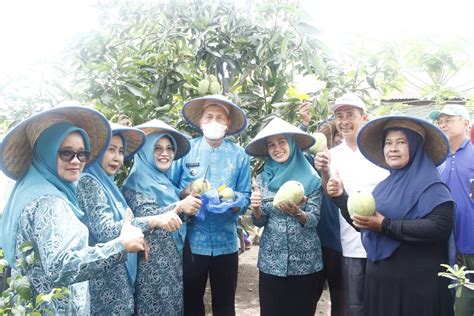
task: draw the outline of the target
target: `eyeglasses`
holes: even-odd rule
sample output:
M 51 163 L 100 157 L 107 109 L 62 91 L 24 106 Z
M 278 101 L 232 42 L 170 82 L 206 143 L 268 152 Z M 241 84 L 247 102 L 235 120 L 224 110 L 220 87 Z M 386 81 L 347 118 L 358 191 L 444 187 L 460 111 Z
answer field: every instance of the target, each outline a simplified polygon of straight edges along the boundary
M 169 155 L 170 155 L 174 154 L 175 150 L 174 147 L 171 146 L 164 148 L 160 146 L 156 146 L 155 149 L 155 153 L 158 154 L 163 154 L 161 153 L 165 152 Z
M 76 156 L 79 161 L 84 163 L 88 161 L 90 157 L 90 152 L 88 151 L 80 151 L 76 152 L 71 150 L 65 149 L 67 150 L 58 150 L 58 154 L 60 158 L 63 162 L 71 162 Z

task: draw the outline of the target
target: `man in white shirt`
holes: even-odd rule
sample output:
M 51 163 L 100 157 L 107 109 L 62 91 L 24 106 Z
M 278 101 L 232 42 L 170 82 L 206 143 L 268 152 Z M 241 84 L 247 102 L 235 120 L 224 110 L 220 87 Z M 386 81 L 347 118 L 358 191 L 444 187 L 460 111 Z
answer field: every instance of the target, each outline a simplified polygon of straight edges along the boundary
M 320 152 L 315 158 L 315 166 L 321 173 L 324 190 L 331 177 L 337 177 L 341 179 L 348 194 L 359 191 L 372 191 L 377 184 L 388 176 L 388 172 L 367 160 L 360 152 L 357 146 L 357 136 L 360 129 L 368 119 L 364 102 L 358 97 L 350 92 L 337 99 L 335 103 L 330 105 L 330 111 L 334 113 L 337 131 L 343 136 L 343 143 L 331 149 L 329 154 Z M 360 233 L 347 223 L 339 213 L 341 241 L 344 259 L 343 277 L 347 298 L 347 309 L 350 316 L 362 316 L 366 256 L 366 253 L 361 241 Z

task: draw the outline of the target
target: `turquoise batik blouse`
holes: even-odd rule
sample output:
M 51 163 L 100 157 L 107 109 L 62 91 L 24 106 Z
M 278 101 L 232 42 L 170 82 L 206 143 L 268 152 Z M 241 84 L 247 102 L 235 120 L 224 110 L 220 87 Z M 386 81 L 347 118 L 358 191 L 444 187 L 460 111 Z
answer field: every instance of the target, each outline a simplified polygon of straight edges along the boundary
M 196 218 L 188 223 L 188 236 L 192 253 L 202 255 L 215 256 L 233 253 L 238 251 L 237 222 L 240 215 L 246 212 L 250 201 L 251 188 L 249 156 L 245 153 L 244 149 L 226 138 L 218 148 L 212 148 L 202 136 L 190 141 L 191 149 L 188 154 L 173 164 L 172 169 L 172 180 L 182 190 L 193 181 L 199 178 L 206 178 L 214 189 L 224 184 L 245 196 L 246 202 L 239 212 L 233 214 L 229 211 L 221 214 L 207 212 L 204 220 Z
M 79 179 L 77 190 L 77 199 L 80 207 L 84 212 L 84 216 L 81 221 L 89 228 L 89 244 L 94 245 L 112 240 L 119 236 L 122 228 L 123 221 L 116 221 L 105 193 L 103 185 L 90 175 L 86 173 Z M 134 311 L 134 290 L 135 284 L 131 284 L 125 262 L 112 269 L 104 272 L 90 280 L 91 308 L 92 314 L 132 315 Z M 145 233 L 150 231 L 147 218 L 132 218 L 132 225 L 139 227 Z
M 301 225 L 296 218 L 278 209 L 273 207 L 273 199 L 276 193 L 269 190 L 268 185 L 260 174 L 257 178 L 257 183 L 261 191 L 262 197 L 262 215 L 259 220 L 252 216 L 254 225 L 258 227 L 265 227 L 260 242 L 260 246 L 258 260 L 258 267 L 260 271 L 264 273 L 282 277 L 309 274 L 323 270 L 321 246 L 316 228 L 318 224 L 320 216 L 321 200 L 322 191 L 320 185 L 314 192 L 306 193 L 308 199 L 306 203 L 302 208 L 308 217 L 305 224 Z
M 135 309 L 136 315 L 150 315 L 177 316 L 183 314 L 183 289 L 182 256 L 178 249 L 172 234 L 158 227 L 150 234 L 146 238 L 149 248 L 149 258 L 146 262 L 142 252 L 138 254 L 138 270 L 136 282 L 135 303 Z M 159 204 L 154 196 L 147 195 L 124 186 L 122 191 L 127 203 L 136 217 L 140 217 L 163 214 L 174 209 L 176 205 L 172 204 L 168 206 Z
M 93 248 L 88 246 L 88 229 L 76 216 L 72 211 L 68 201 L 58 197 L 45 195 L 27 204 L 20 216 L 18 223 L 18 231 L 16 239 L 16 256 L 25 260 L 25 253 L 20 252 L 20 245 L 24 242 L 33 242 L 36 260 L 21 273 L 28 276 L 34 295 L 50 292 L 52 288 L 61 287 L 67 287 L 72 295 L 66 299 L 60 300 L 53 299 L 47 308 L 53 310 L 56 315 L 90 315 L 89 279 L 93 278 L 100 273 L 117 267 L 117 263 L 123 262 L 128 258 L 123 245 L 118 238 Z

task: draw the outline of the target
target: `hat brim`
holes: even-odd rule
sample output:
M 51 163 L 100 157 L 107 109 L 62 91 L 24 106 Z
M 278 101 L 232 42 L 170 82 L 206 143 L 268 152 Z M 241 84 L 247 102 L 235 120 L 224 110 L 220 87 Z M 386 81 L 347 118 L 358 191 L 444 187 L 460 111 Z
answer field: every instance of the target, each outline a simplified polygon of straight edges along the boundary
M 69 122 L 86 131 L 90 141 L 90 158 L 86 165 L 90 165 L 96 161 L 98 157 L 102 155 L 106 149 L 110 141 L 111 135 L 111 129 L 109 123 L 104 115 L 95 110 L 84 107 L 74 106 L 65 106 L 51 109 L 37 114 L 23 121 L 17 125 L 5 136 L 0 149 L 1 156 L 0 163 L 4 173 L 9 177 L 15 180 L 20 179 L 28 170 L 31 160 L 33 147 L 37 139 L 45 129 L 59 122 Z
M 130 160 L 139 149 L 144 145 L 146 138 L 146 134 L 141 130 L 136 128 L 128 127 L 113 123 L 111 123 L 112 131 L 112 135 L 121 134 L 126 140 L 127 144 L 127 148 L 124 154 L 124 160 Z
M 184 156 L 190 151 L 191 147 L 190 142 L 186 136 L 172 127 L 160 120 L 154 120 L 147 122 L 135 127 L 143 131 L 147 135 L 154 133 L 167 133 L 171 135 L 175 139 L 177 148 L 176 147 L 175 160 L 179 159 Z
M 226 135 L 233 135 L 238 134 L 244 130 L 247 125 L 247 121 L 246 116 L 243 110 L 232 102 L 215 97 L 209 96 L 205 97 L 193 99 L 184 104 L 182 108 L 182 114 L 186 121 L 191 124 L 194 128 L 200 129 L 199 121 L 201 118 L 205 102 L 212 101 L 218 104 L 223 104 L 229 106 L 229 116 L 230 126 L 227 127 Z
M 384 130 L 390 121 L 390 126 L 410 129 L 416 132 L 420 127 L 424 132 L 424 147 L 426 152 L 433 162 L 437 166 L 444 162 L 449 152 L 449 141 L 442 131 L 436 126 L 424 120 L 412 117 L 400 116 L 387 116 L 378 118 L 368 122 L 360 131 L 357 138 L 358 148 L 365 157 L 373 163 L 385 169 L 390 169 L 385 160 L 383 152 L 383 144 Z
M 259 157 L 263 157 L 268 156 L 268 152 L 266 140 L 272 136 L 284 134 L 288 134 L 292 135 L 294 139 L 296 144 L 301 150 L 305 150 L 309 148 L 314 145 L 316 141 L 313 136 L 310 135 L 301 130 L 285 121 L 278 118 L 275 118 L 263 129 L 259 132 L 253 140 L 246 146 L 245 150 L 247 154 L 252 156 Z

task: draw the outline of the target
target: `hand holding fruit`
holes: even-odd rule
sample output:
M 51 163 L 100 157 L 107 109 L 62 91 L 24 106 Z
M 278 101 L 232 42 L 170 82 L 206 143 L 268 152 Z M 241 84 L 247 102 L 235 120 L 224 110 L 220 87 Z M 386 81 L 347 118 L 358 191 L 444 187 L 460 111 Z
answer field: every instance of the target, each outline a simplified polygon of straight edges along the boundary
M 337 171 L 336 171 L 334 175 L 328 180 L 327 187 L 327 194 L 331 197 L 337 197 L 342 195 L 343 193 L 343 183 Z
M 354 227 L 355 226 L 361 229 L 367 229 L 372 230 L 377 232 L 381 232 L 382 230 L 382 223 L 385 217 L 381 214 L 377 212 L 376 211 L 373 215 L 367 216 L 356 214 L 355 213 L 351 215 L 351 219 L 353 220 Z
M 308 126 L 310 123 L 312 116 L 310 109 L 311 109 L 311 104 L 309 101 L 305 101 L 301 103 L 299 107 L 299 112 L 302 122 L 305 126 Z
M 145 246 L 145 241 L 144 236 L 141 230 L 131 224 L 132 217 L 132 213 L 130 209 L 127 209 L 125 217 L 119 238 L 127 252 L 138 252 L 146 249 Z
M 317 170 L 323 173 L 329 174 L 330 170 L 329 165 L 330 161 L 330 157 L 329 152 L 326 148 L 326 150 L 317 153 L 314 158 L 314 164 Z

